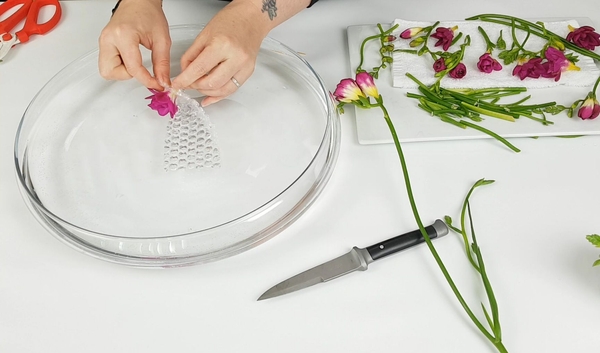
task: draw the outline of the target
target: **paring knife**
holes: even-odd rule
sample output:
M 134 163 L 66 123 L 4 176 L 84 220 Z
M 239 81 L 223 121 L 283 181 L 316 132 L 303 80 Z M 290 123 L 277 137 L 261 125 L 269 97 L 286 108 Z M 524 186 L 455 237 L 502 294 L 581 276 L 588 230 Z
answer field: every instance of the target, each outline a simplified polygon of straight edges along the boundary
M 361 248 L 355 247 L 348 253 L 303 272 L 288 279 L 274 286 L 261 295 L 258 299 L 258 301 L 271 298 L 286 294 L 323 282 L 329 281 L 355 271 L 366 271 L 369 263 L 419 244 L 425 241 L 419 229 L 412 231 L 378 243 L 366 248 Z M 438 238 L 448 234 L 448 227 L 444 222 L 438 219 L 431 225 L 425 228 L 428 234 L 431 239 Z

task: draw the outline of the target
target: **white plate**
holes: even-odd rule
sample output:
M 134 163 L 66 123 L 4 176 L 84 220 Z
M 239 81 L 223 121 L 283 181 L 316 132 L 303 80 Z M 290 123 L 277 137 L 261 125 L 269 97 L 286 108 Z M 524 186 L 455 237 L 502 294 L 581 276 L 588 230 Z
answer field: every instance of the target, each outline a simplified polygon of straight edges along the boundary
M 381 71 L 376 83 L 395 126 L 401 142 L 415 142 L 490 138 L 489 136 L 473 129 L 462 129 L 443 122 L 417 107 L 417 101 L 406 97 L 406 93 L 411 90 L 396 88 L 392 86 L 391 66 Z M 513 123 L 487 117 L 480 125 L 507 138 L 517 137 L 585 135 L 600 135 L 600 119 L 584 121 L 576 117 L 571 119 L 562 113 L 555 116 L 548 115 L 548 119 L 555 124 L 546 126 L 534 121 L 522 118 Z M 390 132 L 378 109 L 356 109 L 357 132 L 359 143 L 365 144 L 392 143 Z M 572 104 L 575 100 L 584 98 L 591 89 L 587 87 L 571 87 L 562 86 L 550 88 L 530 90 L 531 98 L 529 103 L 554 101 L 565 106 Z M 352 77 L 360 59 L 360 46 L 364 38 L 379 33 L 376 25 L 357 25 L 348 27 L 349 57 Z M 379 43 L 372 41 L 365 46 L 365 63 L 362 68 L 368 69 L 379 64 Z M 592 25 L 589 19 L 575 18 L 582 25 Z M 387 24 L 382 26 L 386 30 L 391 25 Z M 554 21 L 558 19 L 545 19 L 545 21 Z

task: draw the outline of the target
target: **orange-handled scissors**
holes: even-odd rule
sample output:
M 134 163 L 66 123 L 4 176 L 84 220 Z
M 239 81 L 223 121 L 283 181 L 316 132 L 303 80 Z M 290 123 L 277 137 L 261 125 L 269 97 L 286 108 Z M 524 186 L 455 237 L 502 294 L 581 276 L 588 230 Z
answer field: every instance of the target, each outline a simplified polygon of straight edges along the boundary
M 2 59 L 14 45 L 27 42 L 30 36 L 36 34 L 45 34 L 57 25 L 61 17 L 62 12 L 60 4 L 58 0 L 8 0 L 0 5 L 0 16 L 16 7 L 20 6 L 14 13 L 2 21 L 0 21 L 0 59 Z M 38 19 L 40 11 L 44 6 L 51 6 L 55 7 L 55 11 L 51 19 L 43 23 L 38 23 Z M 15 33 L 10 33 L 22 20 L 25 20 L 23 28 Z

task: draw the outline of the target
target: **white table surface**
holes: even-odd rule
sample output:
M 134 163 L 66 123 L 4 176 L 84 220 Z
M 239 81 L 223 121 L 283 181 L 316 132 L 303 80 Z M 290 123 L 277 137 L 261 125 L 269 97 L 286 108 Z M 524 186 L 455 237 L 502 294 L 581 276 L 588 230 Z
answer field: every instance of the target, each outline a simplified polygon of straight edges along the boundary
M 14 135 L 22 114 L 38 90 L 60 69 L 97 46 L 97 36 L 109 18 L 112 1 L 64 1 L 63 20 L 54 31 L 17 48 L 0 67 L 0 352 L 487 352 L 494 351 L 462 311 L 424 245 L 372 264 L 369 270 L 271 300 L 256 302 L 257 296 L 277 282 L 349 250 L 354 245 L 363 247 L 416 227 L 403 188 L 401 172 L 393 145 L 358 145 L 352 108 L 342 118 L 342 144 L 339 159 L 331 180 L 316 203 L 291 227 L 257 248 L 219 262 L 170 270 L 141 270 L 100 261 L 71 249 L 48 234 L 28 211 L 17 189 L 13 158 Z M 473 182 L 483 177 L 498 181 L 476 192 L 473 203 L 479 239 L 499 304 L 505 344 L 511 352 L 596 352 L 600 346 L 600 268 L 590 267 L 600 252 L 585 240 L 585 234 L 600 233 L 599 199 L 600 193 L 600 136 L 574 139 L 547 138 L 514 140 L 523 151 L 516 155 L 492 140 L 483 140 L 405 144 L 405 148 L 417 201 L 426 223 L 447 214 L 457 217 L 463 197 Z M 596 0 L 546 0 L 543 6 L 517 0 L 483 1 L 323 0 L 272 31 L 271 36 L 303 53 L 331 90 L 349 71 L 345 29 L 350 25 L 391 22 L 396 16 L 418 20 L 460 19 L 479 13 L 506 13 L 531 18 L 587 16 L 600 25 Z M 484 298 L 467 264 L 459 237 L 452 235 L 434 242 L 473 308 Z M 206 23 L 225 3 L 218 1 L 165 1 L 164 7 L 171 24 Z

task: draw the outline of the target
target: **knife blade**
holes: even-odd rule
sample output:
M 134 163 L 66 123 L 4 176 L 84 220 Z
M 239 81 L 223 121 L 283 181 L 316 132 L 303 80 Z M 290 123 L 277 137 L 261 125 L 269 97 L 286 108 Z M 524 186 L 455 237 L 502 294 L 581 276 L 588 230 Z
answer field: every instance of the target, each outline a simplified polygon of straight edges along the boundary
M 268 290 L 259 297 L 258 301 L 267 299 L 279 296 L 300 290 L 320 283 L 329 281 L 355 271 L 364 271 L 368 269 L 368 265 L 372 262 L 403 250 L 425 242 L 425 241 L 419 229 L 388 239 L 365 248 L 353 247 L 351 251 L 341 256 L 305 271 L 279 283 Z M 448 234 L 448 226 L 438 218 L 432 225 L 424 228 L 431 239 L 438 238 Z

